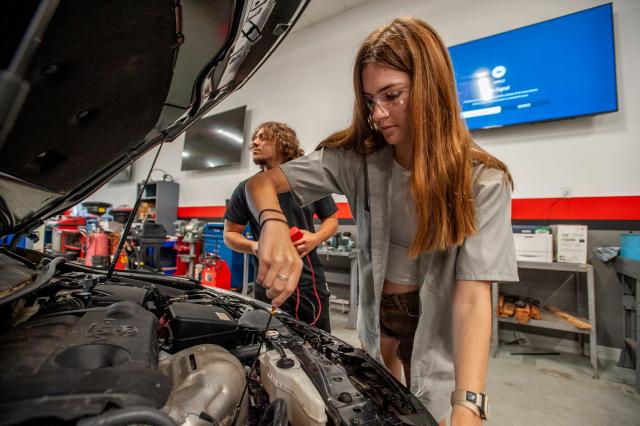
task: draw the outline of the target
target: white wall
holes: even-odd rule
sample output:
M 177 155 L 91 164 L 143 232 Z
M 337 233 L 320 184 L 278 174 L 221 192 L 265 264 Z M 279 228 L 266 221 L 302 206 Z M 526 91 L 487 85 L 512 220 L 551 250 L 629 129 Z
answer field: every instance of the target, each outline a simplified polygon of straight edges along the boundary
M 272 120 L 287 122 L 296 130 L 305 150 L 311 151 L 321 139 L 349 123 L 352 100 L 351 71 L 355 50 L 369 32 L 397 16 L 408 14 L 423 18 L 437 29 L 447 45 L 457 44 L 602 4 L 602 0 L 542 0 L 534 2 L 527 0 L 469 0 L 393 1 L 371 1 L 328 20 L 291 34 L 280 48 L 246 86 L 214 109 L 212 113 L 222 112 L 244 104 L 249 108 L 247 138 L 255 126 L 263 121 Z M 473 135 L 479 143 L 510 166 L 516 183 L 514 198 L 559 197 L 561 187 L 571 187 L 574 196 L 640 195 L 640 83 L 636 80 L 640 72 L 640 0 L 617 0 L 613 3 L 616 46 L 619 111 L 611 114 L 486 131 Z M 245 152 L 241 166 L 202 172 L 180 172 L 183 137 L 164 147 L 157 165 L 171 174 L 180 185 L 180 206 L 224 205 L 237 183 L 259 170 Z M 144 178 L 153 155 L 148 154 L 135 165 L 133 183 L 108 185 L 92 196 L 92 200 L 132 204 L 134 200 L 134 182 Z

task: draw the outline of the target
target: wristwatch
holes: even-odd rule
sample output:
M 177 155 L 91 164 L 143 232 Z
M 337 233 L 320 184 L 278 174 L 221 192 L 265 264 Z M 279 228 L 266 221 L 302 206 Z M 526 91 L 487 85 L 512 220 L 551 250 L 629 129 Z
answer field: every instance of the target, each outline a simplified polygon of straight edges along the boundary
M 452 392 L 451 399 L 451 404 L 453 405 L 457 404 L 465 406 L 473 411 L 483 420 L 487 420 L 489 417 L 489 400 L 488 395 L 465 390 L 456 390 Z

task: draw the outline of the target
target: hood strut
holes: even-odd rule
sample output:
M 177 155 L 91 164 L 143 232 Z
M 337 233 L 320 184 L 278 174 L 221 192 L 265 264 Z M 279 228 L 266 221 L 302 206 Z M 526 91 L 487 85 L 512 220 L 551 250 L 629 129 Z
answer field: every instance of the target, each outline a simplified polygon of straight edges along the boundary
M 110 263 L 108 271 L 106 275 L 106 280 L 109 281 L 113 274 L 116 265 L 133 222 L 136 216 L 145 190 L 162 148 L 165 140 L 165 134 L 163 134 L 161 141 L 159 145 L 153 161 L 149 169 L 149 171 L 138 195 L 136 201 L 121 235 L 118 245 L 111 262 Z

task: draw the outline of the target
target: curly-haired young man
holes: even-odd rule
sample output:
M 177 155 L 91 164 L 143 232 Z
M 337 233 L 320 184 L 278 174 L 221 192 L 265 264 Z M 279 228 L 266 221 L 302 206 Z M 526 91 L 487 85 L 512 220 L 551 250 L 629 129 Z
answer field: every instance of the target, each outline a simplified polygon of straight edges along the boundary
M 304 208 L 298 208 L 290 192 L 278 195 L 280 206 L 290 227 L 297 226 L 304 235 L 294 243 L 303 261 L 304 266 L 298 285 L 299 292 L 294 293 L 280 308 L 306 322 L 313 324 L 330 333 L 329 304 L 329 293 L 323 268 L 315 249 L 319 244 L 330 237 L 336 232 L 338 222 L 336 216 L 337 208 L 332 198 L 328 196 Z M 254 163 L 260 165 L 263 170 L 269 170 L 303 155 L 304 151 L 300 147 L 295 131 L 283 123 L 267 122 L 257 127 L 253 134 L 249 148 L 252 154 Z M 260 233 L 259 223 L 250 211 L 245 194 L 246 179 L 236 187 L 227 206 L 225 213 L 224 238 L 225 244 L 234 250 L 257 255 Z M 265 289 L 256 284 L 255 294 L 258 299 L 269 303 Z M 246 239 L 242 234 L 248 222 L 255 240 Z M 313 221 L 314 213 L 321 221 L 320 227 L 316 232 Z M 258 271 L 257 258 L 253 257 L 255 270 Z

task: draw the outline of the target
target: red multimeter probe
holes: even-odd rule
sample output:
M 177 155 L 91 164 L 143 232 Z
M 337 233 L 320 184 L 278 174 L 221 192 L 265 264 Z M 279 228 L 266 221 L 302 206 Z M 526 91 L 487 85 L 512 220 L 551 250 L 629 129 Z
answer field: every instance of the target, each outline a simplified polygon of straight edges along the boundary
M 314 271 L 309 255 L 305 256 L 311 271 L 314 293 L 318 302 L 318 311 L 311 325 L 315 325 L 319 319 L 322 311 L 322 306 L 320 298 L 318 294 L 316 284 Z M 290 238 L 292 242 L 298 241 L 304 236 L 302 232 L 299 228 L 294 226 L 290 228 Z M 298 285 L 296 288 L 297 301 L 296 302 L 296 318 L 298 321 L 298 312 L 300 301 L 300 291 Z

